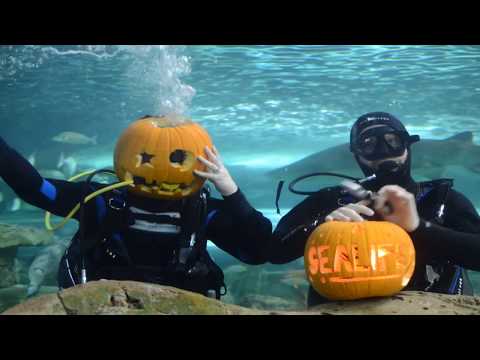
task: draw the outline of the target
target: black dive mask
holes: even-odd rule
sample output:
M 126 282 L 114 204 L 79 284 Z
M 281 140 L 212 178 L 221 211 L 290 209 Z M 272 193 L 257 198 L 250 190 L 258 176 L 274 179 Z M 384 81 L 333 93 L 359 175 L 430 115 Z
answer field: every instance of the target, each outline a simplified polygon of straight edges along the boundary
M 369 185 L 370 190 L 378 190 L 383 186 L 389 184 L 396 184 L 408 189 L 412 186 L 413 180 L 410 175 L 411 161 L 411 155 L 410 146 L 421 139 L 418 135 L 410 135 L 405 127 L 396 117 L 391 114 L 383 112 L 372 112 L 359 117 L 353 126 L 350 135 L 350 149 L 354 154 L 358 164 L 366 176 L 376 175 L 377 179 Z M 395 158 L 402 156 L 405 152 L 407 149 L 407 158 L 403 163 L 391 160 L 380 163 L 376 169 L 371 168 L 359 159 L 361 158 L 370 161 L 376 161 L 384 159 Z
M 397 131 L 387 126 L 382 126 L 380 127 L 376 127 L 369 129 L 362 133 L 352 146 L 354 152 L 367 160 L 372 161 L 389 158 L 402 156 L 410 143 L 410 136 L 406 133 Z

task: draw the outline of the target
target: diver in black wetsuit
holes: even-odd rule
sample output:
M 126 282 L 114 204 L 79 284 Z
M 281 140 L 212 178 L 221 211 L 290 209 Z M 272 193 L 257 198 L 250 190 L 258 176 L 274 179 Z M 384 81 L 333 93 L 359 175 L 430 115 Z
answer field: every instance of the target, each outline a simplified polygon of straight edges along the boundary
M 283 264 L 303 256 L 307 239 L 316 226 L 326 221 L 344 221 L 385 220 L 397 224 L 410 234 L 416 250 L 416 267 L 413 275 L 405 290 L 415 290 L 454 294 L 473 295 L 473 290 L 465 269 L 480 271 L 480 218 L 473 205 L 464 195 L 452 189 L 453 179 L 442 179 L 425 182 L 414 182 L 410 173 L 412 155 L 410 145 L 419 140 L 419 136 L 410 136 L 401 122 L 389 113 L 370 113 L 362 116 L 355 123 L 351 131 L 350 146 L 357 162 L 366 176 L 376 175 L 376 179 L 367 181 L 362 184 L 366 189 L 377 192 L 379 196 L 373 205 L 368 201 L 359 201 L 341 187 L 332 187 L 323 189 L 307 198 L 283 217 L 274 231 L 270 251 L 270 263 Z M 326 301 L 310 286 L 308 305 L 313 305 Z
M 172 286 L 196 292 L 219 299 L 225 290 L 222 271 L 211 259 L 206 248 L 207 238 L 223 250 L 245 263 L 254 265 L 265 263 L 267 259 L 267 239 L 271 236 L 272 226 L 270 221 L 252 207 L 235 183 L 222 163 L 215 149 L 206 148 L 207 159 L 198 157 L 207 167 L 207 172 L 195 172 L 199 176 L 211 180 L 224 200 L 210 198 L 204 189 L 187 198 L 176 200 L 158 200 L 135 195 L 124 188 L 102 194 L 83 206 L 83 210 L 76 213 L 74 218 L 78 220 L 83 216 L 79 229 L 59 266 L 58 280 L 60 288 L 67 288 L 82 283 L 83 274 L 90 281 L 104 279 L 141 281 Z M 0 138 L 0 175 L 22 200 L 56 215 L 64 217 L 88 194 L 106 186 L 99 183 L 71 182 L 42 178 L 33 166 Z M 80 237 L 87 240 L 85 244 L 80 243 Z

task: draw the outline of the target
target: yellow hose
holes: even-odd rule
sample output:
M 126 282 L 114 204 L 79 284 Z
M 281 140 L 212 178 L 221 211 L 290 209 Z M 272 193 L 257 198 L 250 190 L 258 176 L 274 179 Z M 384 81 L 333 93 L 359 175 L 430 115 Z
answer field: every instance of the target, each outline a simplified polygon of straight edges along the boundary
M 78 203 L 70 212 L 64 219 L 61 223 L 53 226 L 50 221 L 51 213 L 46 211 L 45 218 L 45 226 L 47 230 L 52 231 L 57 230 L 65 225 L 76 213 L 80 207 L 80 203 Z M 86 203 L 97 196 L 109 191 L 119 188 L 127 186 L 133 184 L 133 180 L 128 180 L 130 181 L 126 181 L 110 185 L 97 191 L 90 194 L 84 199 L 84 203 Z M 93 173 L 96 170 L 90 170 L 74 176 L 67 181 L 73 181 L 84 176 L 87 176 Z

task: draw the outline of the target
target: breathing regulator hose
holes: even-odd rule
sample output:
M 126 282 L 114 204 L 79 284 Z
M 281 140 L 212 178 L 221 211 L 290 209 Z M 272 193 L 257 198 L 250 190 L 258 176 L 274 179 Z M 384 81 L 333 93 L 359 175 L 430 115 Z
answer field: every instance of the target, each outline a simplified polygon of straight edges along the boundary
M 60 223 L 56 225 L 51 225 L 51 213 L 47 211 L 45 215 L 45 219 L 44 221 L 46 229 L 50 231 L 55 231 L 63 227 L 79 210 L 81 206 L 81 203 L 78 203 Z M 128 186 L 133 184 L 133 180 L 126 181 L 113 184 L 94 192 L 83 198 L 83 204 L 85 204 L 94 198 L 100 195 L 115 189 Z M 89 176 L 88 182 L 96 174 L 100 172 L 111 173 L 116 174 L 110 170 L 89 170 L 71 177 L 68 181 L 74 181 L 85 176 Z

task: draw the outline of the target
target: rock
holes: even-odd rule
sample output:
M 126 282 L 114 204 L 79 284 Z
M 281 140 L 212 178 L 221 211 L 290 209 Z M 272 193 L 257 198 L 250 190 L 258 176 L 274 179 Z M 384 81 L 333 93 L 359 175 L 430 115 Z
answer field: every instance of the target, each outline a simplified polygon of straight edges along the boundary
M 441 294 L 416 291 L 405 291 L 393 296 L 384 298 L 376 298 L 352 301 L 335 302 L 318 305 L 309 309 L 309 314 L 336 315 L 480 315 L 480 297 Z
M 18 253 L 17 251 L 17 256 L 14 260 L 15 282 L 17 284 L 28 284 L 29 282 L 28 273 L 29 267 L 29 263 L 22 259 L 18 259 Z
M 18 304 L 27 300 L 27 285 L 15 285 L 7 288 L 0 289 L 0 312 L 1 312 Z M 59 290 L 57 286 L 52 286 L 48 287 L 42 286 L 39 290 L 37 296 L 45 294 L 55 293 Z
M 52 243 L 54 238 L 52 233 L 47 231 L 31 227 L 20 226 L 7 224 L 0 224 L 0 248 L 6 248 L 22 246 L 29 246 L 48 245 Z
M 0 288 L 4 288 L 12 286 L 16 283 L 15 265 L 14 262 L 18 246 L 28 246 L 47 245 L 53 242 L 53 234 L 47 231 L 41 230 L 35 228 L 4 224 L 0 224 Z
M 0 288 L 10 287 L 16 283 L 15 262 L 14 261 L 16 253 L 16 248 L 12 247 L 10 248 L 6 248 L 4 249 L 0 248 Z
M 32 314 L 55 315 L 76 314 L 83 315 L 102 314 L 149 315 L 153 314 L 164 315 L 188 315 L 192 314 L 203 315 L 256 314 L 260 312 L 233 305 L 228 305 L 216 300 L 205 297 L 201 295 L 170 287 L 129 281 L 110 281 L 105 280 L 92 282 L 61 291 L 56 294 L 42 295 L 18 305 L 8 310 L 2 314 Z
M 335 302 L 319 305 L 306 310 L 285 311 L 273 309 L 257 310 L 229 304 L 197 294 L 171 287 L 128 281 L 103 281 L 89 282 L 89 283 L 61 291 L 55 294 L 42 295 L 15 306 L 4 312 L 4 315 L 18 315 L 38 314 L 45 315 L 86 314 L 91 315 L 95 314 L 104 315 L 110 314 L 147 315 L 268 315 L 392 315 L 463 315 L 480 314 L 480 297 L 456 296 L 432 293 L 414 292 L 403 292 L 391 297 L 353 301 Z M 254 297 L 252 301 L 265 304 L 269 302 L 286 301 L 283 299 Z
M 255 309 L 272 310 L 300 310 L 305 309 L 306 303 L 300 304 L 297 301 L 286 298 L 282 298 L 277 296 L 273 296 L 254 294 L 246 295 L 241 298 L 241 302 L 235 304 L 249 308 Z

